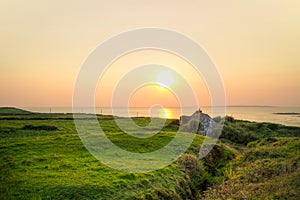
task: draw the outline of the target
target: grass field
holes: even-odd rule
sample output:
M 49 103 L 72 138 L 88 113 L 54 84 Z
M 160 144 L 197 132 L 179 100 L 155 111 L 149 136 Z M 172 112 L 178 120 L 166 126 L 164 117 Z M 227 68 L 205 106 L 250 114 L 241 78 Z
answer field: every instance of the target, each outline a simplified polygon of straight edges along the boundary
M 227 117 L 221 138 L 213 150 L 203 159 L 198 159 L 197 155 L 205 136 L 197 135 L 187 152 L 180 157 L 176 162 L 162 169 L 146 173 L 128 173 L 115 170 L 106 166 L 92 156 L 83 145 L 76 131 L 72 114 L 48 114 L 34 113 L 12 108 L 1 108 L 0 114 L 0 199 L 202 199 L 295 199 L 299 199 L 300 179 L 299 161 L 300 139 L 300 128 L 267 123 L 258 123 L 242 121 Z M 158 134 L 146 139 L 135 138 L 123 133 L 115 123 L 113 117 L 99 115 L 98 120 L 110 140 L 120 147 L 133 152 L 149 152 L 162 147 L 170 142 L 175 135 L 178 128 L 178 120 L 168 120 L 165 127 Z M 149 123 L 149 118 L 134 118 L 135 122 L 140 125 L 145 125 Z

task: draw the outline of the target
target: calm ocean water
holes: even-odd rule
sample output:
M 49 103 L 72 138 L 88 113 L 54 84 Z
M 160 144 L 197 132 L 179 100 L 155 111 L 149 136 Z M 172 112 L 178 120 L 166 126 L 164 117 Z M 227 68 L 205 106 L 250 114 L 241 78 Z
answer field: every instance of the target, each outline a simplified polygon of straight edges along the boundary
M 300 126 L 300 107 L 283 107 L 261 106 L 230 106 L 226 108 L 226 115 L 232 116 L 237 119 L 241 119 L 246 120 L 260 122 L 270 122 L 294 126 Z M 148 116 L 166 118 L 178 118 L 182 115 L 190 115 L 196 110 L 191 108 L 185 108 L 181 110 L 180 108 L 151 108 L 153 109 L 145 108 L 117 108 L 113 109 L 105 107 L 104 108 L 96 107 L 96 114 L 113 114 L 119 116 L 125 117 Z M 47 113 L 72 113 L 72 107 L 31 107 L 29 108 L 23 108 L 31 111 Z M 219 107 L 215 107 L 215 114 L 212 114 L 212 110 L 210 106 L 201 108 L 203 112 L 208 114 L 213 117 L 220 115 L 217 110 L 223 110 Z M 76 111 L 82 113 L 92 113 L 92 108 L 81 108 Z M 291 113 L 286 115 L 274 114 L 276 113 Z

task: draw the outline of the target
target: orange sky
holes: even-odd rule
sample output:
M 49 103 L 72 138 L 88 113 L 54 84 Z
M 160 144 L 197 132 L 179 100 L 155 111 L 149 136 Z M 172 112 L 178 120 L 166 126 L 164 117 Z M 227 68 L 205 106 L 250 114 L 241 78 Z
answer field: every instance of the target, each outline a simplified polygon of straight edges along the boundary
M 139 0 L 83 1 L 45 1 L 31 0 L 25 1 L 5 0 L 0 2 L 0 53 L 1 57 L 0 62 L 1 69 L 0 78 L 0 106 L 30 107 L 35 106 L 71 106 L 74 83 L 81 65 L 95 47 L 99 44 L 112 36 L 122 32 L 138 28 L 151 27 L 170 29 L 186 35 L 201 45 L 206 51 L 216 65 L 223 80 L 227 98 L 227 105 L 257 105 L 300 106 L 300 83 L 299 79 L 300 71 L 300 1 L 296 0 L 283 1 L 279 0 L 263 0 L 258 1 L 238 0 L 219 1 L 214 0 L 162 1 Z M 183 75 L 187 76 L 195 91 L 201 105 L 209 105 L 210 99 L 208 91 L 203 80 L 195 75 L 184 61 L 173 55 L 157 51 L 144 51 L 131 54 L 119 59 L 114 65 L 123 65 L 125 72 L 135 66 L 147 63 L 158 63 L 170 66 L 177 70 Z M 114 70 L 113 66 L 103 81 L 107 83 L 101 91 L 97 91 L 96 102 L 99 107 L 108 104 L 113 84 L 118 81 L 117 76 L 124 72 Z M 167 104 L 167 100 L 158 95 L 156 101 Z M 142 89 L 140 94 L 136 93 L 133 98 L 139 99 L 143 94 Z M 135 100 L 140 107 L 140 100 Z M 176 104 L 172 101 L 169 106 Z M 145 105 L 153 101 L 149 100 Z

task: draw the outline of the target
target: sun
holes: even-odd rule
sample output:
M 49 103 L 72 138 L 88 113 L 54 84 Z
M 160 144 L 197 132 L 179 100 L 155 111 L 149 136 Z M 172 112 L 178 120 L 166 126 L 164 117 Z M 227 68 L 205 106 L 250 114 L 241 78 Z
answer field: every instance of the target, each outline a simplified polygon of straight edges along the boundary
M 169 119 L 173 117 L 173 115 L 171 109 L 163 108 L 161 109 L 160 110 L 159 117 L 166 119 Z
M 157 82 L 161 87 L 168 88 L 173 84 L 174 80 L 173 74 L 171 72 L 167 71 L 162 71 L 164 72 L 160 72 L 157 76 Z

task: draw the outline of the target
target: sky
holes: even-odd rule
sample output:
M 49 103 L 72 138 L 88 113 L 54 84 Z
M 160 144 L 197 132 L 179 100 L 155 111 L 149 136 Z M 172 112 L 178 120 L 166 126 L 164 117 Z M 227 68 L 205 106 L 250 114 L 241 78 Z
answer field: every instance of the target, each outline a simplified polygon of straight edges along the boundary
M 197 42 L 207 53 L 216 66 L 223 81 L 226 94 L 226 105 L 259 105 L 282 106 L 300 106 L 300 83 L 299 79 L 300 71 L 300 1 L 296 0 L 283 1 L 279 0 L 189 0 L 185 1 L 125 0 L 96 1 L 38 0 L 19 1 L 15 0 L 0 0 L 0 7 L 0 70 L 0 106 L 32 107 L 51 106 L 71 106 L 74 83 L 82 65 L 89 55 L 98 45 L 117 34 L 139 28 L 154 27 L 176 31 L 187 36 Z M 159 63 L 172 67 L 188 79 L 201 105 L 210 105 L 209 89 L 205 82 L 205 77 L 197 77 L 190 65 L 180 58 L 165 52 L 145 50 L 126 55 L 115 61 L 101 80 L 95 97 L 97 106 L 108 106 L 111 101 L 113 85 L 128 71 L 134 66 L 150 63 Z M 167 92 L 163 95 L 153 88 L 147 86 L 135 92 L 129 102 L 130 106 L 147 106 L 156 102 L 169 106 L 176 106 L 176 98 Z

